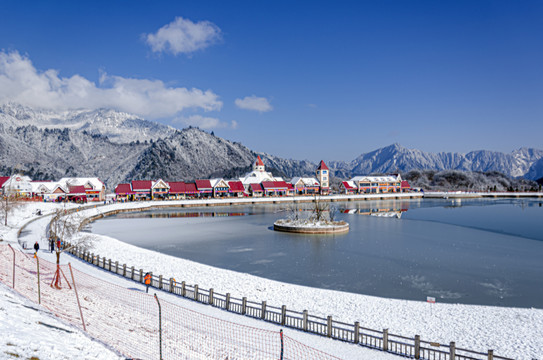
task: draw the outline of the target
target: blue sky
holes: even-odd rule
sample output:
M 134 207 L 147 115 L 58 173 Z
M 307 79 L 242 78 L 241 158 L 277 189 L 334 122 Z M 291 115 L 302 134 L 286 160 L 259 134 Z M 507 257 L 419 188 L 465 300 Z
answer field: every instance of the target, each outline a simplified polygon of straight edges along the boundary
M 354 1 L 336 2 L 300 1 L 234 1 L 4 1 L 0 2 L 0 103 L 11 101 L 57 109 L 111 107 L 180 128 L 193 125 L 232 141 L 238 141 L 254 150 L 294 159 L 325 160 L 351 160 L 362 153 L 395 143 L 425 151 L 465 152 L 482 149 L 508 152 L 521 147 L 543 148 L 543 1 Z

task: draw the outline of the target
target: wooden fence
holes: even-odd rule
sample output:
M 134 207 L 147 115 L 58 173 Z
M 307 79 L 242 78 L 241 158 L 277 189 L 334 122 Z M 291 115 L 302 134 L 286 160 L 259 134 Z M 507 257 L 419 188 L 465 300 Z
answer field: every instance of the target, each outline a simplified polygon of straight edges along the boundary
M 202 289 L 197 285 L 192 285 L 177 281 L 173 278 L 166 279 L 161 275 L 155 275 L 151 273 L 151 287 L 175 294 L 182 297 L 232 312 L 284 326 L 327 337 L 356 344 L 367 347 L 417 359 L 434 360 L 512 360 L 514 359 L 494 355 L 493 350 L 489 350 L 484 353 L 456 347 L 455 342 L 445 344 L 423 341 L 418 334 L 411 338 L 389 333 L 387 328 L 381 331 L 362 327 L 359 322 L 349 324 L 335 320 L 330 315 L 326 318 L 310 315 L 307 310 L 301 312 L 289 309 L 284 305 L 280 307 L 268 305 L 265 300 L 260 303 L 251 301 L 245 297 L 239 298 L 232 297 L 230 293 L 225 294 L 215 293 L 213 289 Z M 144 283 L 144 270 L 129 266 L 75 247 L 70 250 L 71 254 L 93 265 L 140 283 Z

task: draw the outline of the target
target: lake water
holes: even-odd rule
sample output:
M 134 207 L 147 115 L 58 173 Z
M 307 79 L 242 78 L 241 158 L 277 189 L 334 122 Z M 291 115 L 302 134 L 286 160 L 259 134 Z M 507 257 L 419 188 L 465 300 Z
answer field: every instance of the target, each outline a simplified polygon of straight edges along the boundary
M 286 205 L 237 205 L 229 207 L 163 209 L 134 213 L 126 213 L 99 220 L 91 225 L 91 232 L 107 235 L 140 247 L 218 267 L 247 273 L 284 282 L 384 297 L 426 301 L 427 296 L 434 297 L 441 302 L 543 308 L 543 208 L 541 199 L 502 199 L 422 200 L 421 199 L 331 203 L 332 207 L 337 208 L 336 219 L 350 223 L 350 233 L 342 235 L 304 235 L 275 232 L 271 227 L 277 219 L 293 216 L 294 211 Z M 298 211 L 299 216 L 306 216 L 312 204 L 303 204 L 307 211 Z

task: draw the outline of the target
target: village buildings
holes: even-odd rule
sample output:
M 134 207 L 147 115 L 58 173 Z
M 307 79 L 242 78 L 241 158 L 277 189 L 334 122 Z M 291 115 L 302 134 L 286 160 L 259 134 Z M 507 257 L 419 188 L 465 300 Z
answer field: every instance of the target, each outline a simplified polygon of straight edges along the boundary
M 326 195 L 330 193 L 330 171 L 324 161 L 320 162 L 315 172 L 315 177 L 295 177 L 288 181 L 267 172 L 261 157 L 257 156 L 250 172 L 239 178 L 230 180 L 221 178 L 207 179 L 198 179 L 192 182 L 156 180 L 133 180 L 128 183 L 122 183 L 117 185 L 114 190 L 115 199 L 119 201 L 162 200 L 172 200 L 194 198 L 248 197 L 297 196 Z M 1 194 L 27 197 L 42 201 L 76 201 L 81 202 L 104 201 L 106 197 L 106 186 L 98 178 L 86 177 L 63 178 L 58 181 L 34 181 L 27 176 L 18 174 L 8 177 L 0 177 Z M 409 184 L 398 175 L 388 175 L 384 176 L 357 176 L 347 181 L 343 181 L 340 186 L 340 193 L 349 194 L 364 194 L 404 192 L 410 189 Z
M 72 178 L 68 177 L 63 178 L 58 181 L 33 181 L 30 177 L 19 174 L 16 174 L 9 177 L 0 177 L 0 184 L 3 195 L 12 195 L 18 197 L 32 198 L 42 201 L 75 201 L 79 202 L 98 201 L 104 201 L 106 188 L 104 184 L 97 178 L 88 177 L 84 178 L 76 177 Z

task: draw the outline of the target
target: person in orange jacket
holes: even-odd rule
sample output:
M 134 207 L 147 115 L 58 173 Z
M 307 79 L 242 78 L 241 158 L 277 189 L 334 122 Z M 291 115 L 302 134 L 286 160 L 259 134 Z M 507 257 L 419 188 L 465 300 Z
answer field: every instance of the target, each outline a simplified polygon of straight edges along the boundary
M 146 273 L 144 277 L 144 282 L 146 286 L 146 293 L 148 293 L 149 286 L 151 285 L 151 278 L 152 278 L 150 273 Z

